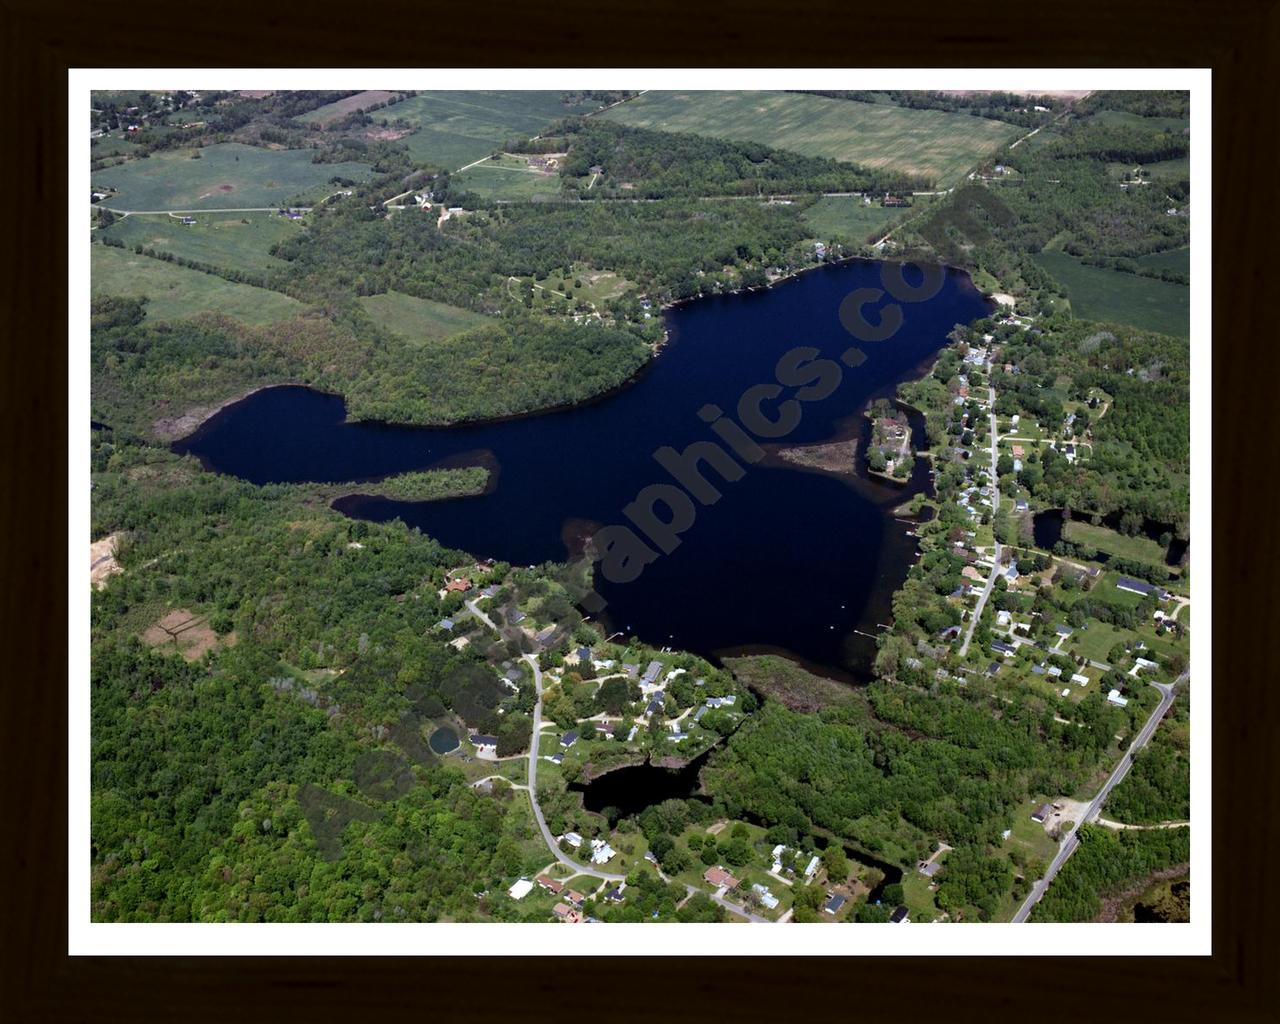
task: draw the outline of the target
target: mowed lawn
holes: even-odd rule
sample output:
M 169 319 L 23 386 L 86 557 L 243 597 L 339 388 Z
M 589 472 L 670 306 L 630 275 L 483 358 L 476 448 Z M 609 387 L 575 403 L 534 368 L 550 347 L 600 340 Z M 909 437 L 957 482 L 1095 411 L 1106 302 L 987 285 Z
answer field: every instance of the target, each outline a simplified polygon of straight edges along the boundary
M 1065 287 L 1075 316 L 1086 319 L 1113 321 L 1179 337 L 1189 337 L 1189 290 L 1186 286 L 1107 269 L 1085 265 L 1066 253 L 1045 251 L 1034 256 L 1035 261 Z
M 757 142 L 802 154 L 921 175 L 943 186 L 954 185 L 980 159 L 1020 134 L 1014 126 L 967 115 L 780 92 L 699 91 L 695 92 L 648 92 L 601 115 L 627 125 Z
M 524 91 L 498 92 L 457 90 L 422 92 L 373 113 L 375 122 L 404 120 L 417 129 L 403 141 L 415 159 L 450 170 L 456 170 L 501 148 L 505 142 L 517 137 L 526 138 L 537 134 L 560 118 L 592 109 L 593 105 L 565 105 L 557 91 Z
M 803 220 L 809 225 L 815 236 L 824 240 L 835 240 L 858 245 L 882 236 L 893 221 L 917 211 L 883 207 L 877 204 L 866 205 L 860 196 L 824 196 L 803 212 Z
M 275 213 L 247 213 L 243 214 L 196 214 L 194 225 L 182 225 L 180 218 L 167 215 L 133 215 L 120 219 L 102 233 L 104 237 L 119 239 L 130 249 L 136 244 L 222 268 L 268 273 L 288 267 L 286 262 L 270 255 L 270 248 L 277 243 L 293 237 L 303 230 L 299 224 Z
M 147 297 L 147 316 L 153 320 L 176 319 L 207 311 L 219 312 L 252 325 L 268 323 L 291 318 L 306 309 L 302 303 L 274 291 L 227 281 L 222 278 L 114 247 L 97 244 L 91 246 L 91 294 L 95 296 Z
M 355 162 L 313 164 L 311 150 L 270 150 L 233 143 L 223 143 L 198 149 L 185 149 L 155 152 L 147 159 L 129 161 L 92 174 L 92 184 L 117 189 L 119 193 L 103 204 L 113 209 L 129 211 L 207 210 L 281 206 L 291 202 L 317 199 L 339 188 L 328 183 L 335 177 L 358 181 L 368 179 L 370 166 Z
M 450 336 L 480 325 L 493 322 L 490 317 L 461 308 L 392 291 L 382 294 L 362 297 L 358 301 L 378 325 L 411 343 L 425 343 Z

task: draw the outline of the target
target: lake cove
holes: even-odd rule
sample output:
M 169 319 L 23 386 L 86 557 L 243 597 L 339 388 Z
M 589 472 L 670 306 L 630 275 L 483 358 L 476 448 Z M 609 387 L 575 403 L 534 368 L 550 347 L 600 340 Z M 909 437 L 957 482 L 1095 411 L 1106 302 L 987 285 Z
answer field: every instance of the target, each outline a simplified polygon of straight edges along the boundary
M 380 521 L 399 518 L 451 547 L 521 565 L 576 557 L 583 537 L 602 526 L 626 527 L 656 554 L 627 583 L 597 564 L 595 588 L 608 604 L 599 617 L 611 630 L 708 656 L 766 651 L 785 653 L 830 676 L 866 679 L 878 624 L 888 622 L 890 600 L 916 554 L 915 541 L 891 511 L 928 482 L 920 467 L 906 486 L 868 477 L 860 466 L 854 474 L 837 475 L 798 466 L 772 453 L 757 462 L 731 458 L 731 446 L 702 417 L 723 414 L 717 427 L 744 422 L 740 404 L 745 394 L 769 422 L 798 413 L 798 422 L 782 436 L 736 437 L 770 448 L 864 437 L 863 406 L 924 369 L 954 325 L 986 316 L 990 306 L 963 272 L 948 270 L 939 293 L 924 302 L 901 302 L 902 326 L 885 341 L 858 341 L 841 325 L 840 303 L 856 289 L 877 289 L 880 297 L 863 308 L 871 324 L 893 299 L 884 294 L 880 262 L 853 261 L 817 269 L 761 291 L 701 299 L 666 312 L 670 342 L 630 386 L 588 404 L 512 420 L 439 429 L 347 422 L 342 398 L 292 386 L 266 389 L 220 411 L 174 449 L 196 455 L 209 468 L 257 482 L 359 481 L 438 466 L 485 464 L 492 472 L 485 495 L 419 504 L 362 496 L 340 499 L 334 507 L 350 516 Z M 652 524 L 672 521 L 673 509 L 650 496 L 659 490 L 688 505 L 693 520 L 670 536 L 671 552 L 658 554 Z M 815 384 L 823 367 L 837 372 L 831 392 Z M 850 368 L 839 359 L 855 345 L 866 359 Z M 623 511 L 629 508 L 652 529 L 645 531 Z M 920 281 L 920 271 L 907 268 L 907 284 Z

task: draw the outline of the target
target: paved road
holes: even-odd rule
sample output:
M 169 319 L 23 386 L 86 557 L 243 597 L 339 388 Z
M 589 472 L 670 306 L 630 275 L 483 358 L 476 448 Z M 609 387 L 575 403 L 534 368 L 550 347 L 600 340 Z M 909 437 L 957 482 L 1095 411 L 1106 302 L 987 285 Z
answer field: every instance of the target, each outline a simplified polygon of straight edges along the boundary
M 1001 545 L 998 540 L 994 540 L 994 550 L 992 570 L 970 618 L 969 625 L 959 651 L 961 658 L 966 654 L 977 624 L 981 617 L 985 604 L 994 588 L 995 582 L 1000 572 Z M 997 418 L 994 409 L 996 399 L 994 387 L 989 387 L 990 428 L 991 488 L 993 517 L 999 506 L 1000 498 L 997 474 L 996 470 L 998 446 Z
M 547 847 L 558 860 L 579 873 L 609 881 L 624 881 L 626 876 L 604 872 L 582 865 L 561 851 L 546 822 L 537 799 L 536 776 L 539 754 L 542 696 L 542 679 L 536 656 L 524 655 L 524 660 L 529 664 L 534 675 L 536 698 L 533 714 L 533 727 L 530 743 L 527 784 L 534 815 Z
M 1094 799 L 1090 802 L 1080 822 L 1075 823 L 1067 838 L 1061 842 L 1059 849 L 1043 878 L 1035 882 L 1026 899 L 1012 918 L 1012 923 L 1024 923 L 1059 871 L 1078 846 L 1078 831 L 1081 824 L 1094 820 L 1113 789 L 1127 775 L 1133 756 L 1148 742 L 1175 699 L 1175 687 L 1189 677 L 1184 673 L 1172 684 L 1151 683 L 1163 694 L 1161 700 Z

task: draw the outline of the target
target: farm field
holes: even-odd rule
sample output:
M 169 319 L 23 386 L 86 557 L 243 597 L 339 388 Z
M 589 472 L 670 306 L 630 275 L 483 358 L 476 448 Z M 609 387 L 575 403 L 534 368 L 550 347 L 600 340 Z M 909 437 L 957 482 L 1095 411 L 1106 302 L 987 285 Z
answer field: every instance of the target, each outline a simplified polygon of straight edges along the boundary
M 1187 119 L 1155 116 L 1145 116 L 1133 112 L 1104 109 L 1092 114 L 1092 119 L 1098 123 L 1114 126 L 1135 127 L 1176 132 L 1186 129 L 1190 123 Z
M 397 92 L 381 90 L 366 90 L 295 117 L 294 121 L 305 124 L 318 124 L 325 126 L 344 117 L 353 112 L 367 108 L 378 103 L 386 102 L 401 94 Z
M 560 118 L 593 109 L 592 105 L 565 106 L 558 91 L 531 91 L 522 92 L 448 91 L 423 92 L 375 112 L 375 122 L 404 120 L 418 129 L 403 140 L 415 159 L 450 170 L 456 170 L 493 152 L 513 137 L 530 137 Z
M 273 213 L 248 213 L 244 214 L 197 215 L 195 225 L 183 225 L 180 219 L 166 214 L 149 216 L 135 215 L 119 219 L 102 233 L 104 237 L 118 239 L 131 249 L 136 244 L 219 267 L 266 273 L 285 268 L 286 262 L 270 255 L 270 246 L 293 236 L 302 229 L 298 223 Z
M 490 317 L 457 307 L 396 292 L 381 294 L 359 298 L 360 304 L 378 325 L 411 343 L 420 344 L 449 336 L 492 321 Z
M 555 174 L 545 174 L 509 164 L 500 164 L 487 161 L 453 177 L 453 183 L 480 196 L 487 201 L 503 202 L 554 199 L 560 194 L 560 177 Z
M 1171 270 L 1186 274 L 1190 274 L 1190 251 L 1188 247 L 1174 250 L 1150 254 L 1137 258 L 1136 262 L 1143 267 L 1160 270 L 1164 269 Z
M 370 165 L 354 162 L 314 164 L 310 150 L 270 150 L 233 143 L 222 143 L 197 150 L 172 150 L 155 152 L 149 159 L 132 161 L 93 173 L 92 184 L 116 188 L 119 194 L 106 202 L 113 209 L 126 211 L 207 210 L 279 206 L 305 199 L 317 199 L 338 188 L 328 183 L 335 177 L 361 181 L 369 176 Z
M 628 125 L 757 142 L 809 156 L 828 157 L 851 163 L 921 175 L 945 187 L 958 181 L 981 158 L 1020 134 L 1015 126 L 965 115 L 778 92 L 667 92 L 651 91 L 600 116 Z
M 826 196 L 804 211 L 803 218 L 817 236 L 825 240 L 836 240 L 851 244 L 862 244 L 883 233 L 891 222 L 905 214 L 909 215 L 912 211 L 864 204 L 862 198 L 850 196 Z
M 1034 260 L 1063 285 L 1076 315 L 1083 318 L 1123 323 L 1184 338 L 1189 334 L 1189 287 L 1103 268 L 1087 266 L 1065 253 L 1045 251 L 1035 255 Z
M 91 248 L 91 292 L 93 296 L 148 297 L 147 314 L 151 320 L 175 319 L 206 311 L 219 312 L 252 325 L 262 324 L 290 318 L 306 309 L 303 304 L 285 295 L 254 286 L 229 282 L 219 277 L 113 247 L 94 244 Z

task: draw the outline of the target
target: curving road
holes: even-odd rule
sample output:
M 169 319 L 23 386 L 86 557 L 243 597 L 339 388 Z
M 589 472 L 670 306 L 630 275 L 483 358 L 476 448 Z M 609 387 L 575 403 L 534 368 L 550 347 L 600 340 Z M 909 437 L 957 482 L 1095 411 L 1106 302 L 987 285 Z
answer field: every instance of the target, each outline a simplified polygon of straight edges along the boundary
M 1034 883 L 1030 892 L 1012 919 L 1012 923 L 1024 923 L 1061 868 L 1079 845 L 1078 832 L 1080 824 L 1094 820 L 1113 789 L 1127 775 L 1133 756 L 1148 742 L 1174 701 L 1176 686 L 1188 679 L 1189 673 L 1184 673 L 1172 684 L 1151 683 L 1162 695 L 1162 699 L 1139 731 L 1136 737 L 1098 793 L 1088 806 L 1081 822 L 1076 822 L 1067 837 L 1061 842 L 1059 850 L 1042 879 Z
M 626 876 L 599 871 L 581 864 L 561 851 L 547 824 L 537 799 L 536 774 L 539 757 L 542 697 L 542 677 L 536 656 L 527 653 L 523 658 L 531 667 L 534 677 L 536 697 L 533 713 L 533 727 L 530 743 L 527 785 L 534 815 L 547 847 L 560 862 L 572 868 L 578 873 L 609 881 L 624 881 Z

